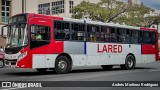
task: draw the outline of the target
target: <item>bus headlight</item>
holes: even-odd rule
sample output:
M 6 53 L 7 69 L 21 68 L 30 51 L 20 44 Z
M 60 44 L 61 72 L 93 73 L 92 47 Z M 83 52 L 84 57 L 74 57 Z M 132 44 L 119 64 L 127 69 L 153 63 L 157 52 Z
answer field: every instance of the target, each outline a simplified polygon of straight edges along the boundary
M 18 56 L 18 61 L 22 59 L 26 56 L 27 56 L 27 52 L 25 52 L 21 54 Z

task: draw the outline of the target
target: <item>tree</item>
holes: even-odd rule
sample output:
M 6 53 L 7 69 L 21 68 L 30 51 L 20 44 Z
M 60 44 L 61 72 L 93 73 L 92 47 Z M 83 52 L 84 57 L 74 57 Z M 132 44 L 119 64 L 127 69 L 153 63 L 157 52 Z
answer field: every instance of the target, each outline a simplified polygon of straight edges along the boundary
M 146 27 L 150 27 L 154 24 L 158 25 L 160 22 L 160 15 L 156 15 L 158 16 L 149 16 L 145 17 L 145 22 L 147 23 Z
M 82 2 L 78 5 L 73 8 L 73 12 L 72 17 L 75 18 L 79 19 L 82 18 L 88 18 L 95 21 L 110 22 L 118 23 L 123 24 L 134 26 L 145 27 L 149 27 L 153 24 L 155 24 L 160 23 L 160 16 L 147 16 L 151 11 L 155 11 L 154 10 L 143 5 L 143 3 L 142 3 L 139 5 L 132 3 L 132 0 L 128 0 L 128 3 L 120 2 L 122 1 L 112 0 L 102 0 L 98 3 L 97 4 L 84 1 Z
M 100 21 L 104 22 L 108 21 L 106 22 L 111 22 L 114 18 L 120 15 L 120 14 L 125 12 L 125 10 L 126 12 L 128 7 L 126 3 L 126 6 L 125 3 L 119 1 L 113 0 L 100 0 L 102 1 L 96 4 L 84 1 L 82 2 L 78 5 L 73 8 L 73 12 L 72 17 L 75 18 L 79 19 L 82 18 L 88 18 L 92 20 Z
M 129 8 L 127 12 L 125 12 L 125 15 L 117 17 L 114 22 L 120 23 L 124 23 L 128 25 L 135 26 L 146 26 L 147 22 L 146 24 L 146 18 L 144 17 L 147 13 L 148 15 L 150 11 L 151 11 L 153 10 L 143 5 L 143 3 L 139 5 L 135 4 L 132 4 L 130 8 Z
M 104 7 L 107 11 L 109 15 L 108 16 L 108 20 L 107 18 L 108 21 L 106 22 L 112 22 L 114 19 L 115 18 L 122 14 L 128 10 L 129 10 L 130 6 L 130 5 L 120 1 L 114 0 L 101 0 L 100 4 L 99 2 L 98 4 L 102 7 Z
M 108 12 L 104 9 L 106 8 L 101 7 L 97 4 L 91 3 L 84 1 L 82 2 L 80 3 L 82 4 L 80 4 L 75 7 L 74 6 L 72 17 L 77 19 L 84 18 L 89 18 L 93 20 L 99 21 L 103 21 L 103 22 L 107 20 L 107 18 Z

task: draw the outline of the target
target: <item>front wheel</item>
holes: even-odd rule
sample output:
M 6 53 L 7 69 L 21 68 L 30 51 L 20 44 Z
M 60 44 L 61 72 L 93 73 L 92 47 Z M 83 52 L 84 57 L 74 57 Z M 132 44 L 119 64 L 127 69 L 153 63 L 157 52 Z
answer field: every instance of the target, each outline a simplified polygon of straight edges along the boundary
M 60 56 L 56 59 L 55 66 L 55 72 L 58 74 L 64 74 L 68 72 L 69 70 L 70 72 L 71 67 L 71 63 L 67 57 L 65 56 Z
M 126 65 L 120 65 L 121 68 L 126 70 L 130 70 L 135 68 L 136 62 L 135 58 L 131 55 L 129 55 L 126 57 L 125 64 Z
M 0 68 L 3 68 L 4 66 L 4 61 L 2 60 L 0 60 Z

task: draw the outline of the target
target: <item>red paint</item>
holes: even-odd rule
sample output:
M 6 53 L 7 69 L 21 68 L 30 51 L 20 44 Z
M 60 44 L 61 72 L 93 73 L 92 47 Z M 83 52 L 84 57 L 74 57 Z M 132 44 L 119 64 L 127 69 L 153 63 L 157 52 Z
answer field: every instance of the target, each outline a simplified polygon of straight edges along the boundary
M 49 16 L 37 14 L 33 14 L 29 13 L 28 16 L 28 29 L 29 33 L 28 31 L 29 35 L 28 33 L 29 37 L 28 38 L 29 42 L 28 46 L 20 51 L 22 53 L 27 52 L 27 56 L 25 57 L 21 60 L 17 62 L 17 67 L 22 68 L 32 68 L 32 62 L 33 54 L 55 54 L 53 53 L 59 54 L 64 52 L 64 45 L 63 41 L 56 42 L 54 39 L 53 32 L 54 34 L 54 27 L 53 20 L 63 20 L 63 18 L 61 17 L 53 16 Z M 47 45 L 32 49 L 31 51 L 30 46 L 30 26 L 33 25 L 33 24 L 47 26 L 49 26 L 51 30 L 50 34 L 51 36 L 51 40 L 49 44 Z M 45 21 L 46 22 L 41 22 L 41 21 Z
M 158 51 L 159 53 L 158 48 L 158 30 L 154 29 L 146 28 L 141 28 L 141 30 L 150 31 L 157 33 L 156 34 L 156 44 L 155 45 L 143 44 L 142 45 L 142 54 L 154 54 L 157 56 L 155 57 L 156 59 L 157 62 L 159 60 L 159 56 Z
M 108 45 L 108 52 L 112 52 L 112 45 Z
M 114 53 L 117 53 L 117 48 L 118 50 L 117 45 L 113 45 L 114 49 Z
M 109 44 L 108 47 L 105 43 L 103 46 L 100 46 L 98 43 L 97 45 L 97 52 L 100 53 L 121 53 L 122 51 L 122 46 L 120 45 L 113 45 Z

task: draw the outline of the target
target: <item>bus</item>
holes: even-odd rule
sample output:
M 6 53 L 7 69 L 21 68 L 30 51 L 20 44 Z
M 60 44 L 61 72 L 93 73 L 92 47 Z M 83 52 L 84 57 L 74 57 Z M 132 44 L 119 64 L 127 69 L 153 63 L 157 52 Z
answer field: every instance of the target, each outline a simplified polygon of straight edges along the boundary
M 137 63 L 148 63 L 158 61 L 158 35 L 157 30 L 148 28 L 144 28 L 117 24 L 92 21 L 73 19 L 56 16 L 52 16 L 36 14 L 32 13 L 26 13 L 22 14 L 19 14 L 11 17 L 8 22 L 6 26 L 2 27 L 1 31 L 2 37 L 4 32 L 7 32 L 7 44 L 5 48 L 5 64 L 11 66 L 18 68 L 26 68 L 35 69 L 40 72 L 44 72 L 48 70 L 54 70 L 56 73 L 61 74 L 67 73 L 73 69 L 73 67 L 95 66 L 100 65 L 103 69 L 107 70 L 112 69 L 113 66 L 118 65 L 123 69 L 129 70 L 134 69 Z

